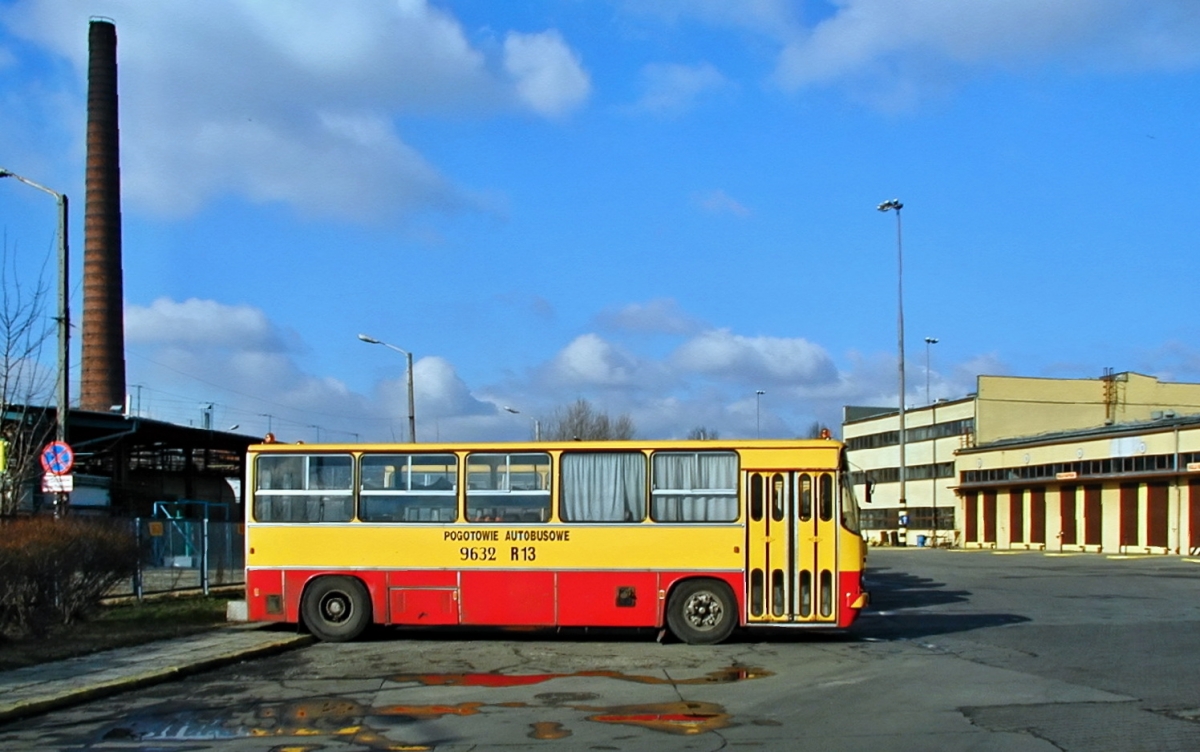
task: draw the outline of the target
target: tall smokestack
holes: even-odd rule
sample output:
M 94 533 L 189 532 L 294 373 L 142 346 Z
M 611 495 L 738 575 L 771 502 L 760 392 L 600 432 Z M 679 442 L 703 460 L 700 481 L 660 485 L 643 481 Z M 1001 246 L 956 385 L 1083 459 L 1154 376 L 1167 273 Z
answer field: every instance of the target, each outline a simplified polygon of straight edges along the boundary
M 123 323 L 123 283 L 122 272 L 117 67 L 115 25 L 109 20 L 91 19 L 89 30 L 88 108 L 85 225 L 81 408 L 106 412 L 125 401 L 125 369 Z

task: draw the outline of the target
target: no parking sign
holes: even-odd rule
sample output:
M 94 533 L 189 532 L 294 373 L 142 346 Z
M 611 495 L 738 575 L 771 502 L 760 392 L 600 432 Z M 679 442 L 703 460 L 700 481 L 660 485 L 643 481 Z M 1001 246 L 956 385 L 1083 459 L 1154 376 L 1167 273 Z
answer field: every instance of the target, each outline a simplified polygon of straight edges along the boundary
M 46 472 L 53 475 L 65 475 L 70 473 L 74 462 L 74 452 L 66 442 L 54 441 L 47 444 L 43 449 L 40 456 L 41 465 Z

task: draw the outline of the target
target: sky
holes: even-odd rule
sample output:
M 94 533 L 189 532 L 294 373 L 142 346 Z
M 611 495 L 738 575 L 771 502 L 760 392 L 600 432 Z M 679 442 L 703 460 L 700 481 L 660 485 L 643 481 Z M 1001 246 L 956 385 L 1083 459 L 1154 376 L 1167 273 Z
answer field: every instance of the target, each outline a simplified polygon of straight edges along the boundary
M 980 374 L 1097 379 L 1105 368 L 1200 382 L 1200 326 L 1188 277 L 1200 246 L 1200 3 L 1190 0 L 534 0 L 524 2 L 388 0 L 207 0 L 203 3 L 150 3 L 133 0 L 0 0 L 0 166 L 71 196 L 71 316 L 81 322 L 88 19 L 112 18 L 118 38 L 127 381 L 134 413 L 197 426 L 210 403 L 213 426 L 293 441 L 388 441 L 407 437 L 405 357 L 357 338 L 361 332 L 412 353 L 419 441 L 518 440 L 580 397 L 610 415 L 629 414 L 643 438 L 681 438 L 700 426 L 723 437 L 799 437 L 817 421 L 838 429 L 844 405 L 898 405 L 898 241 L 902 239 L 907 405 L 967 396 Z M 0 180 L 5 291 L 54 279 L 56 215 L 53 199 L 12 180 Z M 896 213 L 876 211 L 889 198 L 903 201 L 899 235 Z M 78 327 L 70 393 L 78 399 Z

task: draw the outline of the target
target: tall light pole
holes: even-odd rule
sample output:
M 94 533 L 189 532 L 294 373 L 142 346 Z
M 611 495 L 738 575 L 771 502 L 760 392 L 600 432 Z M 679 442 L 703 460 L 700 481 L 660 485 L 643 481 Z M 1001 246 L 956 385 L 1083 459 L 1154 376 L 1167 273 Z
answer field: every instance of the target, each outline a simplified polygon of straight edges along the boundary
M 903 205 L 897 198 L 879 204 L 877 208 L 880 212 L 895 211 L 897 231 L 897 279 L 898 301 L 897 317 L 898 335 L 899 410 L 899 512 L 898 541 L 901 546 L 907 545 L 906 458 L 905 454 L 906 436 L 905 407 L 905 348 L 904 343 L 902 233 L 901 212 Z
M 931 346 L 939 342 L 938 338 L 930 337 L 925 337 L 926 349 L 926 402 L 931 405 L 931 439 L 932 467 L 931 478 L 932 482 L 931 495 L 932 516 L 931 541 L 933 546 L 937 547 L 937 503 L 936 499 L 938 478 L 938 469 L 936 449 L 939 436 L 936 427 L 936 403 L 931 401 L 930 394 L 930 354 Z
M 761 398 L 766 392 L 760 389 L 756 391 L 756 434 L 757 438 L 761 438 Z
M 530 419 L 532 422 L 534 430 L 534 439 L 539 442 L 541 441 L 540 420 L 531 417 Z M 503 406 L 504 410 L 512 414 L 519 415 L 520 411 L 509 406 Z
M 403 349 L 364 334 L 359 334 L 358 339 L 366 343 L 381 345 L 405 355 L 406 359 L 407 388 L 408 408 L 409 434 L 410 443 L 416 443 L 415 426 L 415 413 L 413 379 L 413 358 L 412 353 Z
M 925 337 L 924 339 L 926 346 L 926 375 L 926 398 L 927 404 L 933 405 L 930 396 L 930 347 L 940 341 L 936 338 L 932 337 Z
M 57 312 L 58 364 L 56 418 L 56 440 L 65 443 L 69 416 L 69 305 L 68 296 L 69 278 L 68 227 L 68 198 L 66 194 L 60 193 L 1 167 L 0 178 L 9 177 L 56 197 L 58 207 L 58 308 Z M 65 500 L 64 494 L 59 494 L 59 508 Z

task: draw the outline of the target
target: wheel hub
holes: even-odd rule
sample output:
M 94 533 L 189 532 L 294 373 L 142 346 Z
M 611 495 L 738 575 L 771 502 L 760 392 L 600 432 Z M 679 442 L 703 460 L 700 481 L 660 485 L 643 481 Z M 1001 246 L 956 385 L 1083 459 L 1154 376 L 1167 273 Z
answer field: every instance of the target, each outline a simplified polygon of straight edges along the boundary
M 688 599 L 684 610 L 685 616 L 690 626 L 699 630 L 708 630 L 714 628 L 721 621 L 723 610 L 720 602 L 710 593 L 696 593 Z

